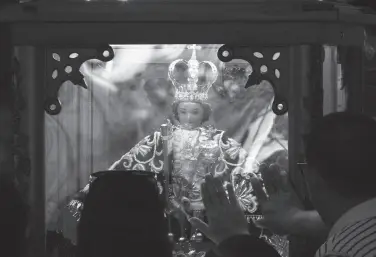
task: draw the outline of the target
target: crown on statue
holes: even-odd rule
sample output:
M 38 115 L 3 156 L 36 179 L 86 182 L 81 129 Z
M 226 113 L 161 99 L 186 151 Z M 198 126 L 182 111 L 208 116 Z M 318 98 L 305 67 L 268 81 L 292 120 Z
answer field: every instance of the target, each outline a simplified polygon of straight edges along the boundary
M 203 102 L 208 100 L 208 92 L 211 87 L 216 80 L 218 76 L 218 71 L 216 65 L 209 61 L 198 61 L 196 55 L 196 50 L 201 49 L 201 47 L 194 45 L 186 47 L 193 50 L 191 58 L 187 61 L 183 59 L 176 60 L 169 65 L 168 75 L 173 84 L 175 88 L 175 100 L 180 101 L 194 101 Z M 187 80 L 184 82 L 179 81 L 176 75 L 177 65 L 182 65 L 186 66 L 187 74 Z M 207 79 L 205 66 L 209 66 L 211 70 L 212 76 Z M 204 76 L 202 75 L 202 71 L 204 71 Z M 205 77 L 205 79 L 201 78 Z

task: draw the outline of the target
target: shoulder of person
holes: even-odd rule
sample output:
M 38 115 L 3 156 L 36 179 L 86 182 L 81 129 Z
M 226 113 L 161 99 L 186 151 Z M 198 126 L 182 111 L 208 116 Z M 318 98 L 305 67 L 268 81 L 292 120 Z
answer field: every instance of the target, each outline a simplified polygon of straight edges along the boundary
M 350 256 L 346 254 L 334 253 L 328 253 L 330 254 L 326 254 L 323 256 L 321 257 L 350 257 Z
M 342 229 L 337 233 L 330 237 L 318 251 L 318 256 L 323 257 L 339 256 L 344 257 L 361 257 L 376 256 L 376 216 L 370 218 L 351 223 Z

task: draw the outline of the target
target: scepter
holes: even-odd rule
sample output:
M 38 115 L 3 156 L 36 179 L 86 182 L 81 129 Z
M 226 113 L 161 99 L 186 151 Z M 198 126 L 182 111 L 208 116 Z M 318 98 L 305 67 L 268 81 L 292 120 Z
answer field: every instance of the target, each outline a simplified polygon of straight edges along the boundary
M 170 177 L 171 171 L 169 153 L 169 146 L 168 148 L 170 138 L 169 129 L 170 128 L 169 124 L 169 120 L 167 124 L 162 124 L 161 127 L 161 131 L 163 146 L 164 162 L 163 166 L 164 170 L 164 181 L 165 179 L 164 188 L 165 196 L 166 208 L 169 208 L 169 204 L 170 198 L 169 200 L 170 192 L 170 187 L 171 179 Z M 171 225 L 171 219 L 170 214 L 171 213 L 167 212 L 168 226 L 168 230 L 169 232 L 168 236 L 172 243 L 173 241 L 173 235 Z

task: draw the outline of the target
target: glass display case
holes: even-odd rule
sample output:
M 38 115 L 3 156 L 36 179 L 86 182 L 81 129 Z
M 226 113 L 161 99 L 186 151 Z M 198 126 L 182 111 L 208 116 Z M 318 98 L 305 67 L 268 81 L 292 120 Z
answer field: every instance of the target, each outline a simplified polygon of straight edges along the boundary
M 212 246 L 206 238 L 187 224 L 186 216 L 205 217 L 199 187 L 205 174 L 211 173 L 222 178 L 224 184 L 232 183 L 241 206 L 250 223 L 262 216 L 249 182 L 250 176 L 259 176 L 260 164 L 277 164 L 287 171 L 298 192 L 303 199 L 305 192 L 295 165 L 304 158 L 301 136 L 309 130 L 311 124 L 326 111 L 344 108 L 348 103 L 355 108 L 359 106 L 354 97 L 359 91 L 348 90 L 343 94 L 339 79 L 342 70 L 347 70 L 350 56 L 368 56 L 373 58 L 374 48 L 368 28 L 376 23 L 374 15 L 346 5 L 319 1 L 264 2 L 260 1 L 137 1 L 131 2 L 44 1 L 5 6 L 0 11 L 0 32 L 2 79 L 12 87 L 10 95 L 17 96 L 12 106 L 14 145 L 19 150 L 9 159 L 30 202 L 32 210 L 30 236 L 31 243 L 30 256 L 44 256 L 46 249 L 44 239 L 47 231 L 62 231 L 62 235 L 74 244 L 76 228 L 85 195 L 89 191 L 90 173 L 101 170 L 124 169 L 148 170 L 154 172 L 160 181 L 161 194 L 167 195 L 172 223 L 171 229 L 176 245 L 175 256 L 203 256 Z M 278 249 L 282 256 L 303 256 L 289 246 L 287 238 L 249 226 L 261 237 Z M 354 84 L 361 81 L 361 71 L 347 80 Z M 20 142 L 18 138 L 29 138 L 30 145 Z M 341 106 L 333 104 L 334 94 Z M 22 100 L 27 102 L 28 109 L 23 109 Z M 21 120 L 26 120 L 28 126 L 21 126 Z
M 85 90 L 68 85 L 60 91 L 59 99 L 63 108 L 58 116 L 46 116 L 46 173 L 48 198 L 47 207 L 59 206 L 59 198 L 73 197 L 68 206 L 73 216 L 79 220 L 84 197 L 89 188 L 86 184 L 92 171 L 107 169 L 112 170 L 139 170 L 152 171 L 159 177 L 161 192 L 170 190 L 168 200 L 172 214 L 174 238 L 179 248 L 187 247 L 185 254 L 194 250 L 192 244 L 199 248 L 207 241 L 199 231 L 193 231 L 188 224 L 186 216 L 205 217 L 200 191 L 200 185 L 208 173 L 221 178 L 224 184 L 232 182 L 240 204 L 251 223 L 261 215 L 249 181 L 252 175 L 260 177 L 259 164 L 278 162 L 287 170 L 288 154 L 288 114 L 277 116 L 272 109 L 274 98 L 273 88 L 267 81 L 263 81 L 257 86 L 248 89 L 244 89 L 253 67 L 245 61 L 237 60 L 225 63 L 220 61 L 217 55 L 220 45 L 114 45 L 114 58 L 110 62 L 90 61 L 84 63 L 81 69 L 91 93 L 88 97 Z M 287 257 L 287 240 L 258 231 L 268 241 L 279 240 L 273 244 Z M 61 217 L 46 216 L 52 227 L 61 225 L 68 218 L 63 210 Z M 80 178 L 81 191 L 74 197 L 74 188 L 78 191 L 75 182 Z M 76 164 L 77 170 L 70 170 L 71 175 L 66 175 L 69 163 Z M 74 236 L 74 226 L 64 234 Z M 59 192 L 52 187 L 59 182 L 67 187 L 58 186 Z M 274 60 L 280 58 L 281 53 L 275 53 Z M 169 184 L 166 188 L 166 177 L 171 177 Z M 57 212 L 52 207 L 48 213 Z

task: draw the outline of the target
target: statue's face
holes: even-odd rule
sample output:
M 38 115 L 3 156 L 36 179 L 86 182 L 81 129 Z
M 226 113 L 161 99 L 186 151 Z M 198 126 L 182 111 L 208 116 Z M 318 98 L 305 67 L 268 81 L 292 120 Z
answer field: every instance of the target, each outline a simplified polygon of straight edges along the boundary
M 193 129 L 198 127 L 202 124 L 204 116 L 204 110 L 203 106 L 199 103 L 191 102 L 181 102 L 178 106 L 177 111 L 180 124 L 184 127 L 188 129 Z

